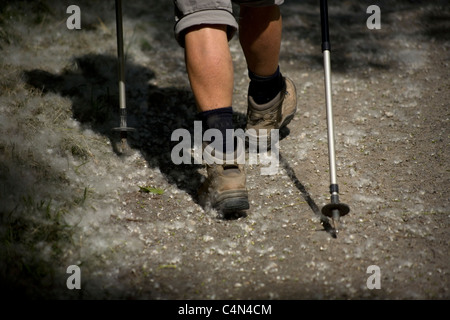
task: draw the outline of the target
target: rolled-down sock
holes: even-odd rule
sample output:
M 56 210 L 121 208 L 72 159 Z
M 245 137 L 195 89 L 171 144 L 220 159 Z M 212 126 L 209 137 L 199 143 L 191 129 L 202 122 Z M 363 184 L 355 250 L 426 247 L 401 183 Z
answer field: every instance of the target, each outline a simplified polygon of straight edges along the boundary
M 226 130 L 229 129 L 234 130 L 233 121 L 233 111 L 231 106 L 222 108 L 205 111 L 199 113 L 198 116 L 202 123 L 204 130 L 211 129 L 217 129 L 221 132 L 223 141 L 223 148 L 221 152 L 231 153 L 234 152 L 234 143 L 233 139 L 228 138 Z

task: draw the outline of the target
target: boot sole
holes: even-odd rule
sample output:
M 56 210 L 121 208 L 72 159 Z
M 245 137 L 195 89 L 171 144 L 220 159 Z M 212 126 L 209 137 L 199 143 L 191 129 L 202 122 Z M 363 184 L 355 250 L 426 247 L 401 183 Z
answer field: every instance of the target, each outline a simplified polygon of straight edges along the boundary
M 239 211 L 247 210 L 250 208 L 248 199 L 247 190 L 231 190 L 225 192 L 220 195 L 213 206 L 213 208 L 224 213 L 229 213 Z

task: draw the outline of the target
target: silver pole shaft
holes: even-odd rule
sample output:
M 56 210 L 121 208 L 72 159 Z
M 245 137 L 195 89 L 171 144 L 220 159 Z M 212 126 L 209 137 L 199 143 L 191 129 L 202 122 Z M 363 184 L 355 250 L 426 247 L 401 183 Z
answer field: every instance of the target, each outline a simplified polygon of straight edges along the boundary
M 122 11 L 122 7 L 121 0 L 115 0 L 116 10 L 116 21 L 117 43 L 118 59 L 119 67 L 118 65 L 119 77 L 119 102 L 121 113 L 121 127 L 127 127 L 126 120 L 126 98 L 125 75 L 125 67 L 123 43 L 123 34 Z
M 330 176 L 330 184 L 337 184 L 336 173 L 335 152 L 334 129 L 333 117 L 332 102 L 331 76 L 331 74 L 330 50 L 323 50 L 324 65 L 325 81 L 326 103 L 327 122 L 328 136 L 328 148 L 329 154 Z M 332 192 L 337 193 L 338 192 Z

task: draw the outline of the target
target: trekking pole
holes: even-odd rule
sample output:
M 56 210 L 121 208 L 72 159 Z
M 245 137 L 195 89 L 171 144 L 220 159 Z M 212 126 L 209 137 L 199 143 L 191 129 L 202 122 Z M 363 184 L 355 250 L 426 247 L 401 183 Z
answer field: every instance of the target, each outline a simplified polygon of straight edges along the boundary
M 326 106 L 327 121 L 328 147 L 330 171 L 330 201 L 332 202 L 326 205 L 322 208 L 322 213 L 326 216 L 332 219 L 334 229 L 337 231 L 340 218 L 341 217 L 349 213 L 350 209 L 349 206 L 339 201 L 339 188 L 337 183 L 336 174 L 335 152 L 334 133 L 334 128 L 332 108 L 331 79 L 331 72 L 330 53 L 331 49 L 329 35 L 327 0 L 320 0 L 321 31 L 322 35 L 322 46 L 324 66 L 325 84 Z
M 123 46 L 123 35 L 122 12 L 122 7 L 121 0 L 115 0 L 116 20 L 117 45 L 118 59 L 118 76 L 119 94 L 120 116 L 120 127 L 113 128 L 114 131 L 119 131 L 121 136 L 121 152 L 123 153 L 129 149 L 127 141 L 127 133 L 135 130 L 136 129 L 127 126 L 126 98 L 125 77 L 125 62 Z

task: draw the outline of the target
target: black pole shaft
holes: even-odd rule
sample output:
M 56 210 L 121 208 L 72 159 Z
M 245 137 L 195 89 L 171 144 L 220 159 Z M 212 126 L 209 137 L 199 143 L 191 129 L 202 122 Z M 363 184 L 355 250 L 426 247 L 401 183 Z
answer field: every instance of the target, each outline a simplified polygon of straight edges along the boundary
M 121 0 L 117 0 L 115 1 L 116 13 L 116 25 L 117 43 L 117 47 L 119 63 L 119 79 L 120 81 L 124 81 L 124 59 L 123 40 L 123 36 L 122 15 L 122 9 Z
M 322 51 L 326 50 L 331 51 L 331 46 L 329 36 L 328 14 L 328 11 L 327 0 L 320 0 L 320 10 L 321 22 L 322 42 Z

